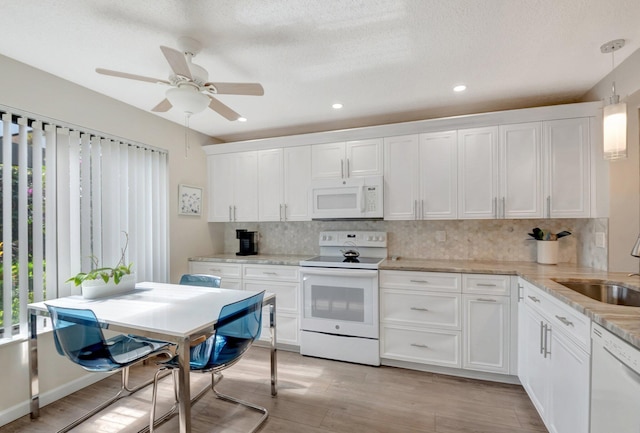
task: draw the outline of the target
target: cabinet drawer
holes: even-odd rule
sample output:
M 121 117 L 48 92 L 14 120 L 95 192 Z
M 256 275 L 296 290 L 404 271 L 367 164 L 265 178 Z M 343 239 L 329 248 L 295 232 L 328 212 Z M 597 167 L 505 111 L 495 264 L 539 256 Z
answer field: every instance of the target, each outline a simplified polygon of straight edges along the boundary
M 205 261 L 190 261 L 189 264 L 190 273 L 215 275 L 223 278 L 242 278 L 242 272 L 241 274 L 242 264 L 235 264 L 215 262 Z
M 271 279 L 283 281 L 299 281 L 299 267 L 297 266 L 262 265 L 251 265 L 245 264 L 243 268 L 243 278 L 260 279 Z
M 462 289 L 463 293 L 482 294 L 504 296 L 510 295 L 510 277 L 507 275 L 472 274 L 471 274 L 462 274 Z
M 399 327 L 383 325 L 381 335 L 381 357 L 406 361 L 450 367 L 461 367 L 460 348 L 460 331 L 434 330 L 427 330 L 405 327 Z
M 386 323 L 425 326 L 435 326 L 452 329 L 460 329 L 461 325 L 460 313 L 461 309 L 461 295 L 457 294 L 421 292 L 383 289 L 381 293 L 381 320 Z
M 461 275 L 453 273 L 419 272 L 407 271 L 380 271 L 380 287 L 385 288 L 407 289 L 452 292 L 461 293 Z
M 265 290 L 276 295 L 277 307 L 277 312 L 286 312 L 297 313 L 299 309 L 298 306 L 298 294 L 300 290 L 300 286 L 299 283 L 278 282 L 269 281 L 267 280 L 257 281 L 243 280 L 243 289 L 249 291 L 260 291 Z

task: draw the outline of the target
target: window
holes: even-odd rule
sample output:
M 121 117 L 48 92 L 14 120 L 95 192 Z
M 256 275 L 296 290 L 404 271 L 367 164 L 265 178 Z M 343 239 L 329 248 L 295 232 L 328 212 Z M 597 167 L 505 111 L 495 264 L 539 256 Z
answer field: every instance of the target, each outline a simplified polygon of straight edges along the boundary
M 100 265 L 112 266 L 119 260 L 124 241 L 123 231 L 129 235 L 126 262 L 133 262 L 138 281 L 149 280 L 164 282 L 168 281 L 167 152 L 81 128 L 6 110 L 0 106 L 0 143 L 2 147 L 0 166 L 2 209 L 0 220 L 0 339 L 27 334 L 27 303 L 80 293 L 80 289 L 65 281 L 73 274 L 92 269 L 94 257 Z

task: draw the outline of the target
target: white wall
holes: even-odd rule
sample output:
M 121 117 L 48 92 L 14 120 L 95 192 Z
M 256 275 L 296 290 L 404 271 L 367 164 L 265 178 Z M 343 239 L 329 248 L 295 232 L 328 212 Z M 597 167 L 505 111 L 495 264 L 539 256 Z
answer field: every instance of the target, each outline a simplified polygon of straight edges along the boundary
M 611 93 L 612 81 L 616 82 L 616 92 L 627 105 L 628 122 L 627 126 L 628 146 L 628 159 L 610 162 L 610 208 L 608 250 L 609 248 L 609 263 L 608 267 L 609 271 L 632 272 L 639 272 L 640 260 L 629 255 L 630 251 L 640 231 L 640 127 L 639 123 L 640 105 L 640 49 L 628 58 L 595 86 L 583 97 L 583 101 L 607 100 Z
M 184 151 L 184 127 L 140 110 L 0 55 L 0 69 L 2 77 L 0 81 L 0 104 L 143 143 L 169 151 L 170 225 L 170 265 L 171 281 L 177 282 L 181 274 L 188 271 L 187 257 L 210 254 L 215 251 L 219 236 L 212 232 L 206 220 L 206 213 L 199 217 L 177 216 L 178 185 L 182 183 L 206 188 L 206 158 L 200 146 L 213 143 L 210 137 L 191 131 L 191 149 L 186 159 Z M 0 423 L 28 408 L 28 384 L 26 350 L 26 343 L 18 344 L 0 345 L 0 360 L 3 389 L 14 389 L 11 393 L 0 393 Z M 41 394 L 47 394 L 78 377 L 81 371 L 56 353 L 51 344 L 44 344 L 39 357 L 42 370 Z M 206 202 L 206 189 L 203 196 Z

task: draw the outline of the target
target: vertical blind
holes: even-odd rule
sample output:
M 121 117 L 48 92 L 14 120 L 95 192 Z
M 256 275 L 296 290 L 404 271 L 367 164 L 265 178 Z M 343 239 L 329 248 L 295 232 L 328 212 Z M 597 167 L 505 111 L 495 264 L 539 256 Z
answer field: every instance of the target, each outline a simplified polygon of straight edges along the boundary
M 126 246 L 125 264 L 132 263 L 138 281 L 148 280 L 168 282 L 168 156 L 166 151 L 131 142 L 79 127 L 6 110 L 0 107 L 2 126 L 2 259 L 3 273 L 2 284 L 3 338 L 26 333 L 27 303 L 80 293 L 80 288 L 65 280 L 79 272 L 87 272 L 97 265 L 111 267 L 117 265 Z

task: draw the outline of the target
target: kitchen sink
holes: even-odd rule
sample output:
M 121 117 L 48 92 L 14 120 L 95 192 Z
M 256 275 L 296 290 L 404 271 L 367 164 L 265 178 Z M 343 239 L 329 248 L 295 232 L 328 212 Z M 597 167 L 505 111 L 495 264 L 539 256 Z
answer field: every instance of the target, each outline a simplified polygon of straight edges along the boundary
M 640 307 L 640 291 L 618 284 L 610 283 L 600 280 L 554 280 L 555 282 L 595 300 L 605 303 L 617 305 Z

